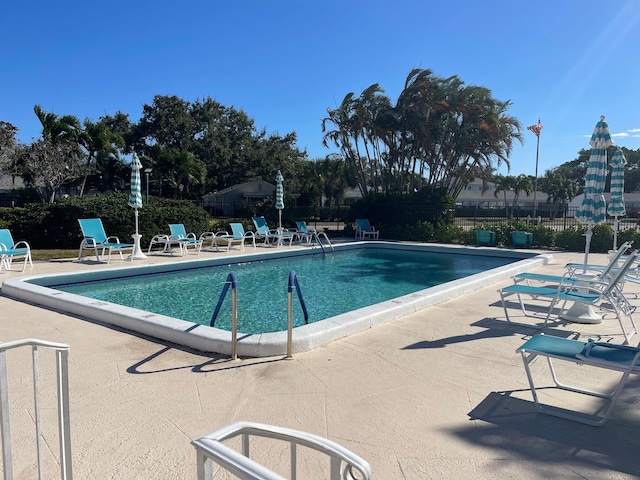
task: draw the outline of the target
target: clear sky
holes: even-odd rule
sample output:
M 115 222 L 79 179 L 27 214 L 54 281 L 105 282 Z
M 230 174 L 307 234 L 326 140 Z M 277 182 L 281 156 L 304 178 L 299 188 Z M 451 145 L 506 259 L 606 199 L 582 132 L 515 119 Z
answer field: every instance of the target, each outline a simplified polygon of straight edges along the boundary
M 32 109 L 38 103 L 47 112 L 95 120 L 122 110 L 134 122 L 140 119 L 143 104 L 151 104 L 155 95 L 176 95 L 187 101 L 208 97 L 246 112 L 260 129 L 284 135 L 295 130 L 299 148 L 307 151 L 310 158 L 322 157 L 336 150 L 322 147 L 321 119 L 351 91 L 357 95 L 372 83 L 379 83 L 394 104 L 412 68 L 430 69 L 438 76 L 458 75 L 466 84 L 485 86 L 500 100 L 511 100 L 513 105 L 508 113 L 518 118 L 524 129 L 525 145 L 516 144 L 510 158 L 512 174 L 535 174 L 536 136 L 525 128 L 542 120 L 538 173 L 576 158 L 580 148 L 589 148 L 588 140 L 601 114 L 605 115 L 616 144 L 635 150 L 640 147 L 640 0 L 539 0 L 534 2 L 507 0 L 226 0 L 146 1 L 137 0 L 79 1 L 11 0 L 3 2 L 0 19 L 0 119 L 20 128 L 18 138 L 26 143 L 40 136 L 41 126 Z

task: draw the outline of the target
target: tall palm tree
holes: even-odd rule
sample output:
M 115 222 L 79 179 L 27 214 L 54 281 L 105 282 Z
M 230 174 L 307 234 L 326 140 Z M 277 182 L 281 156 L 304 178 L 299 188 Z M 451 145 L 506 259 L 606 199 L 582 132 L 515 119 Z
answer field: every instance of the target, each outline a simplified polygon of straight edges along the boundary
M 61 143 L 78 147 L 78 140 L 82 130 L 80 122 L 77 117 L 70 115 L 58 116 L 52 112 L 48 113 L 44 111 L 40 105 L 34 105 L 34 112 L 42 125 L 42 135 L 43 139 L 47 140 L 53 145 Z

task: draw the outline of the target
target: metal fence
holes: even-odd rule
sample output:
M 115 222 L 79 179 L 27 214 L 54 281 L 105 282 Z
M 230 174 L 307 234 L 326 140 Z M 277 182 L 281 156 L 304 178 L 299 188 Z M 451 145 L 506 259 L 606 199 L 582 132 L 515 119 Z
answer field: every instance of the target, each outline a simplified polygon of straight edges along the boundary
M 443 220 L 452 220 L 456 226 L 469 230 L 506 222 L 511 219 L 523 221 L 527 226 L 542 226 L 561 231 L 571 228 L 580 227 L 580 223 L 574 218 L 578 207 L 567 207 L 555 210 L 539 207 L 534 211 L 533 207 L 499 208 L 484 208 L 456 206 L 455 209 L 445 210 L 434 205 L 409 205 L 396 208 L 392 207 L 379 208 L 364 214 L 355 212 L 348 206 L 322 207 L 288 207 L 283 210 L 283 223 L 294 225 L 296 220 L 303 220 L 313 223 L 320 223 L 332 229 L 341 230 L 348 225 L 353 225 L 356 216 L 365 216 L 375 225 L 413 225 L 420 221 L 437 222 Z M 619 219 L 619 230 L 636 229 L 640 224 L 637 211 L 629 211 L 628 215 Z M 607 216 L 606 222 L 613 227 L 615 218 Z M 272 214 L 275 220 L 278 213 L 273 209 Z M 264 215 L 269 216 L 268 212 Z

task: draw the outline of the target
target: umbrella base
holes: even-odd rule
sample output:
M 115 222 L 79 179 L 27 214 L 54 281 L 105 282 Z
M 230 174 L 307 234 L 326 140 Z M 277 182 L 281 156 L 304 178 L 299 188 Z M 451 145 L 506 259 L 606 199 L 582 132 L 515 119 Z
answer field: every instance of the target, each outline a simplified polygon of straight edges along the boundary
M 559 316 L 563 319 L 573 323 L 592 324 L 598 324 L 602 322 L 602 317 L 595 312 L 591 306 L 580 303 L 575 303 L 570 309 L 562 312 Z
M 148 258 L 142 251 L 140 244 L 140 241 L 143 235 L 137 234 L 133 234 L 132 237 L 134 241 L 134 247 L 132 253 L 128 259 L 131 260 L 140 260 Z

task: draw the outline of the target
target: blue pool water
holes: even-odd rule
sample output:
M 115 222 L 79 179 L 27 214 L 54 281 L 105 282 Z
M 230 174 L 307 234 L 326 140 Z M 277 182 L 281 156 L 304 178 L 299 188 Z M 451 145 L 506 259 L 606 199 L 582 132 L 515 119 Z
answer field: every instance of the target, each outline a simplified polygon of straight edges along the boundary
M 514 262 L 518 258 L 488 257 L 474 255 L 420 252 L 380 248 L 368 248 L 361 250 L 338 252 L 324 256 L 309 255 L 263 260 L 122 278 L 51 286 L 51 288 L 200 324 L 208 325 L 229 272 L 235 272 L 238 282 L 238 330 L 243 333 L 254 334 L 287 330 L 287 291 L 289 271 L 296 271 L 309 313 L 309 322 L 314 322 L 498 267 Z M 219 329 L 231 330 L 231 294 L 227 296 L 215 325 Z M 294 326 L 302 325 L 304 321 L 300 303 L 294 298 Z

